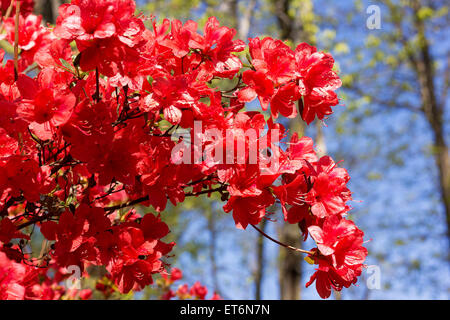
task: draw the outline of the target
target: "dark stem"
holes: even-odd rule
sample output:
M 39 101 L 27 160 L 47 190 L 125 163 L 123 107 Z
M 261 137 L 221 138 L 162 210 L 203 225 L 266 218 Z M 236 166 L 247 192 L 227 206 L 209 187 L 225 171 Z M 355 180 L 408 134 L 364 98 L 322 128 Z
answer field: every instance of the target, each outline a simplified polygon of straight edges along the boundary
M 94 98 L 98 104 L 99 101 L 100 103 L 100 90 L 99 77 L 99 73 L 98 68 L 97 66 L 95 70 L 96 74 L 96 90 Z
M 289 245 L 283 243 L 271 237 L 265 233 L 260 229 L 254 225 L 252 224 L 250 225 L 254 228 L 261 234 L 265 237 L 279 245 L 297 252 L 304 253 L 309 255 L 313 255 L 315 254 L 311 251 L 309 251 L 293 247 Z
M 18 49 L 19 41 L 19 27 L 20 7 L 20 1 L 17 0 L 16 2 L 15 23 L 15 31 L 14 52 L 14 78 L 16 82 L 18 79 L 19 70 L 18 65 L 18 61 L 19 47 Z

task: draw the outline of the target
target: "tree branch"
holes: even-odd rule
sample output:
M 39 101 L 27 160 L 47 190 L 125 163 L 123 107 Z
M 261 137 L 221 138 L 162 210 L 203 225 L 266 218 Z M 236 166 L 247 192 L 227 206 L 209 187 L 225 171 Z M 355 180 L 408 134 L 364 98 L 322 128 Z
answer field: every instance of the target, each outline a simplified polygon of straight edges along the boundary
M 271 237 L 265 233 L 260 229 L 254 225 L 252 223 L 251 225 L 252 227 L 265 237 L 270 240 L 274 242 L 279 245 L 294 251 L 307 254 L 310 255 L 314 255 L 314 252 L 301 249 L 293 247 L 289 245 L 283 243 Z

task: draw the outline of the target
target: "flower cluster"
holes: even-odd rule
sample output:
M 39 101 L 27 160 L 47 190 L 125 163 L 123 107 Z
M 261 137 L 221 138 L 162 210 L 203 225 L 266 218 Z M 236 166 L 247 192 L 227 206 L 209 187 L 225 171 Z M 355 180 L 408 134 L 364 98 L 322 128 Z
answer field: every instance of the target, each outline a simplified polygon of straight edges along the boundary
M 152 275 L 163 271 L 163 264 L 160 258 L 170 252 L 174 243 L 167 244 L 159 240 L 169 232 L 167 225 L 152 214 L 147 214 L 142 218 L 132 212 L 127 213 L 120 224 L 116 225 L 113 219 L 108 219 L 102 209 L 98 207 L 92 208 L 85 204 L 81 204 L 74 213 L 66 211 L 59 216 L 59 223 L 52 221 L 46 221 L 41 224 L 41 232 L 47 240 L 55 241 L 50 252 L 52 257 L 60 266 L 79 266 L 81 270 L 86 265 L 102 265 L 106 267 L 116 285 L 122 293 L 127 293 L 133 288 L 139 290 L 152 283 Z
M 338 98 L 335 92 L 342 84 L 337 74 L 332 70 L 334 63 L 333 57 L 329 53 L 317 52 L 316 48 L 305 43 L 299 44 L 294 51 L 280 40 L 275 40 L 267 37 L 262 40 L 256 38 L 250 40 L 249 47 L 252 60 L 253 68 L 243 73 L 243 79 L 247 86 L 239 92 L 239 101 L 249 102 L 258 97 L 264 111 L 270 105 L 272 117 L 276 118 L 280 114 L 291 119 L 297 116 L 297 109 L 295 102 L 301 100 L 300 109 L 302 119 L 309 124 L 316 118 L 321 119 L 332 113 L 331 107 L 338 104 Z
M 288 140 L 288 130 L 275 120 L 280 114 L 291 119 L 299 115 L 309 125 L 315 118 L 324 119 L 339 102 L 335 90 L 341 86 L 332 57 L 303 42 L 293 50 L 281 41 L 270 38 L 248 40 L 249 55 L 245 61 L 246 42 L 235 39 L 236 30 L 220 25 L 216 18 L 210 17 L 201 31 L 195 21 L 165 20 L 158 24 L 155 19 L 136 14 L 133 0 L 74 0 L 69 4 L 61 5 L 55 28 L 42 26 L 40 18 L 25 10 L 20 14 L 18 27 L 13 17 L 3 18 L 4 32 L 0 37 L 21 50 L 18 59 L 5 61 L 4 53 L 0 52 L 0 215 L 0 251 L 1 264 L 18 272 L 0 273 L 0 298 L 49 298 L 42 290 L 30 294 L 27 279 L 39 286 L 49 286 L 41 278 L 23 276 L 38 269 L 77 267 L 85 273 L 89 266 L 104 266 L 109 281 L 122 293 L 141 289 L 152 283 L 154 274 L 164 274 L 169 253 L 175 244 L 163 241 L 170 229 L 161 219 L 168 202 L 177 205 L 189 197 L 219 193 L 224 203 L 224 212 L 231 212 L 237 228 L 246 229 L 249 224 L 255 226 L 268 217 L 268 207 L 279 202 L 287 223 L 299 225 L 305 239 L 309 234 L 318 246 L 307 253 L 310 261 L 319 266 L 312 278 L 321 297 L 328 297 L 332 289 L 339 290 L 355 283 L 362 270 L 367 251 L 363 246 L 363 233 L 346 216 L 352 195 L 347 186 L 349 175 L 328 156 L 317 158 L 311 138 L 294 135 Z M 40 232 L 44 239 L 40 256 L 27 253 L 33 232 Z M 180 286 L 177 297 L 187 295 L 203 299 L 207 292 L 199 283 L 190 289 Z M 245 111 L 245 104 L 258 98 L 263 111 Z M 134 208 L 137 204 L 152 207 L 156 213 L 139 214 Z M 19 43 L 15 42 L 16 29 L 20 32 Z M 181 129 L 188 132 L 184 136 L 176 133 Z M 270 107 L 270 114 L 263 113 Z
M 0 0 L 0 12 L 2 16 L 6 16 L 8 12 L 10 15 L 14 13 L 16 9 L 16 1 L 4 0 Z M 32 12 L 33 10 L 34 4 L 34 0 L 21 0 L 20 3 L 20 10 L 22 14 L 28 14 Z
M 0 300 L 56 300 L 60 299 L 83 300 L 88 300 L 92 295 L 92 289 L 85 289 L 79 290 L 75 288 L 68 289 L 60 284 L 68 277 L 67 269 L 63 268 L 54 267 L 53 274 L 50 276 L 49 268 L 38 268 L 22 263 L 20 258 L 16 261 L 8 256 L 8 250 L 4 247 L 4 252 L 0 252 Z
M 163 293 L 160 298 L 162 300 L 170 300 L 176 298 L 180 300 L 194 299 L 197 300 L 205 300 L 208 293 L 208 289 L 199 282 L 196 282 L 189 288 L 188 284 L 179 285 L 175 291 L 170 287 L 178 280 L 182 279 L 183 275 L 182 271 L 177 268 L 173 268 L 170 270 L 170 274 L 162 273 L 162 280 L 158 284 L 161 289 Z M 208 300 L 222 300 L 221 296 L 215 292 Z

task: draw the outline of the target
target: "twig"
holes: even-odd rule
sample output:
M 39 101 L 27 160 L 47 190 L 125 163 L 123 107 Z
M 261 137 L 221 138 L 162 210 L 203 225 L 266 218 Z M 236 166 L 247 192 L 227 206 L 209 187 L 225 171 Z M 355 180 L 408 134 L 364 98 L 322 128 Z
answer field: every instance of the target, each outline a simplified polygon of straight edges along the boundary
M 18 65 L 18 57 L 19 47 L 18 49 L 19 41 L 19 27 L 20 7 L 20 1 L 16 0 L 15 24 L 15 31 L 14 52 L 14 73 L 15 81 L 19 80 L 18 79 L 19 70 Z
M 99 71 L 97 66 L 95 70 L 96 82 L 96 89 L 94 98 L 96 102 L 96 103 L 100 102 L 100 90 L 99 75 Z
M 38 222 L 40 222 L 49 218 L 53 215 L 49 214 L 43 214 L 45 215 L 35 217 L 32 219 L 18 226 L 17 225 L 17 230 L 20 230 L 34 224 Z
M 149 195 L 121 204 L 104 208 L 105 211 L 110 212 L 138 204 L 146 201 L 149 200 Z M 186 193 L 185 196 L 188 197 L 193 196 L 197 196 L 214 192 L 221 192 L 225 190 L 226 190 L 226 186 L 223 186 L 213 189 L 204 190 L 196 193 Z
M 261 234 L 265 237 L 279 245 L 297 252 L 304 253 L 309 255 L 313 255 L 315 254 L 311 251 L 309 251 L 297 248 L 294 247 L 283 243 L 271 237 L 265 233 L 260 229 L 254 225 L 252 224 L 250 225 L 254 228 Z
M 11 0 L 10 6 L 8 8 L 6 12 L 4 17 L 3 17 L 1 26 L 0 27 L 0 35 L 3 31 L 4 27 L 4 23 L 5 19 L 8 19 L 12 11 L 13 6 L 14 2 L 14 0 Z
M 120 209 L 138 204 L 145 201 L 149 200 L 149 196 L 148 195 L 125 203 L 119 205 L 107 207 L 104 208 L 104 210 L 108 212 L 112 212 Z

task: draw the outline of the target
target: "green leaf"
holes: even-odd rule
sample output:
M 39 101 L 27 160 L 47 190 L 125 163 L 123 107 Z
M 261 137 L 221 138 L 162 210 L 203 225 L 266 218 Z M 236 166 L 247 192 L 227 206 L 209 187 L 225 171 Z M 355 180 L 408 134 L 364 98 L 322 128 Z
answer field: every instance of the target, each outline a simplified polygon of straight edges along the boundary
M 70 70 L 73 70 L 73 68 L 70 63 L 65 60 L 61 58 L 59 59 L 63 66 L 66 68 Z

